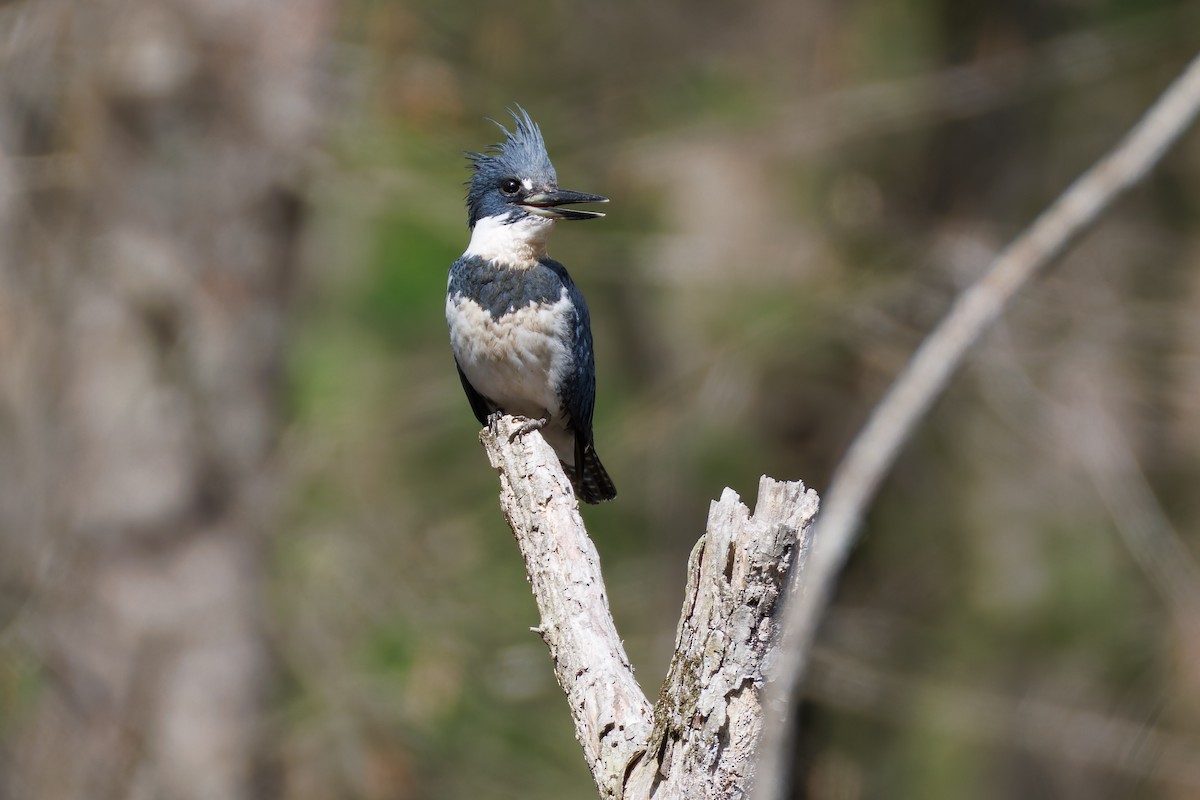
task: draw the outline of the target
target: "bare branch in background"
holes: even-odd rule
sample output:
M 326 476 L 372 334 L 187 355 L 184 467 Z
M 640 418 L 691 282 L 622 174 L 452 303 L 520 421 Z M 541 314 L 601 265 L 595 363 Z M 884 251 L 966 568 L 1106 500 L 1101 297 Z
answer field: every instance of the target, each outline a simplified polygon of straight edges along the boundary
M 993 262 L 983 277 L 960 296 L 946 317 L 927 338 L 875 410 L 851 446 L 833 478 L 818 529 L 805 585 L 799 588 L 801 600 L 784 608 L 784 645 L 767 694 L 786 708 L 804 671 L 815 632 L 836 580 L 855 540 L 863 514 L 901 448 L 970 350 L 1021 287 L 1058 257 L 1123 193 L 1140 181 L 1193 122 L 1200 109 L 1200 60 L 1197 56 L 1118 145 L 1078 179 Z M 787 781 L 787 752 L 792 717 L 788 714 L 768 722 L 755 800 L 781 800 Z
M 520 424 L 505 416 L 493 430 L 485 429 L 480 436 L 501 481 L 501 507 L 518 541 L 542 621 L 536 630 L 549 647 L 558 681 L 568 699 L 578 739 L 602 797 L 641 800 L 651 798 L 734 798 L 744 796 L 752 776 L 764 715 L 761 700 L 762 679 L 778 642 L 774 612 L 791 570 L 803 572 L 818 498 L 801 483 L 762 479 L 753 515 L 729 488 L 711 507 L 706 532 L 692 552 L 682 614 L 669 673 L 653 710 L 636 681 L 610 614 L 597 554 L 586 532 L 572 491 L 554 453 L 538 433 L 510 441 Z
M 1145 575 L 1149 587 L 1158 594 L 1175 620 L 1182 624 L 1193 624 L 1200 619 L 1200 567 L 1163 509 L 1139 463 L 1133 446 L 1121 429 L 1119 415 L 1101 387 L 1091 380 L 1074 391 L 1071 405 L 1058 402 L 1049 394 L 1040 390 L 1010 348 L 1003 348 L 1004 367 L 989 381 L 993 392 L 1003 392 L 1020 399 L 1024 406 L 1037 405 L 1048 410 L 1071 435 L 1068 439 L 1070 451 L 1083 469 L 1120 535 L 1124 547 Z
M 1181 624 L 1200 624 L 1200 568 L 1164 512 L 1127 442 L 1103 402 L 1094 391 L 1081 398 L 1086 410 L 1080 417 L 1084 428 L 1076 439 L 1078 457 L 1102 502 L 1113 520 L 1127 550 L 1145 574 L 1152 589 L 1159 593 L 1174 618 Z

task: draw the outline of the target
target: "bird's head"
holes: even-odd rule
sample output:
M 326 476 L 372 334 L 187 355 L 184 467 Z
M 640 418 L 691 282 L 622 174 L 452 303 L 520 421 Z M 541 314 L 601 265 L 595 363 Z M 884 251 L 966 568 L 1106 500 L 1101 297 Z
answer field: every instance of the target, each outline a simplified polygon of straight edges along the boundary
M 605 197 L 558 188 L 555 171 L 546 149 L 540 130 L 520 105 L 510 112 L 516 123 L 515 130 L 510 132 L 499 123 L 495 123 L 505 132 L 505 140 L 491 147 L 484 153 L 467 153 L 475 172 L 468 184 L 467 204 L 469 225 L 472 229 L 482 219 L 493 218 L 506 224 L 537 218 L 548 220 L 581 220 L 602 217 L 603 213 L 566 208 L 568 204 L 609 202 Z

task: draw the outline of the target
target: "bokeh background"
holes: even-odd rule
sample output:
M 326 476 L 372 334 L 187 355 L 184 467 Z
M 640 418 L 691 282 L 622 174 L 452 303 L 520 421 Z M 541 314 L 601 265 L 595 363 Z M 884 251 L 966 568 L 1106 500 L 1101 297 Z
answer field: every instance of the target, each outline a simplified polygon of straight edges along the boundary
M 924 335 L 1005 243 L 1123 134 L 1200 45 L 1200 4 L 1192 0 L 609 2 L 130 0 L 11 0 L 0 7 L 0 798 L 581 799 L 596 796 L 534 624 L 537 615 L 449 352 L 443 316 L 446 269 L 466 244 L 463 153 L 496 141 L 508 107 L 520 102 L 541 125 L 563 186 L 611 197 L 604 221 L 560 225 L 550 246 L 588 296 L 597 344 L 597 448 L 621 490 L 617 502 L 583 511 L 604 563 L 613 612 L 645 690 L 653 696 L 666 670 L 690 549 L 702 531 L 708 503 L 730 485 L 750 503 L 761 473 L 823 489 L 852 435 Z M 908 446 L 873 510 L 826 619 L 805 689 L 795 767 L 796 798 L 1186 798 L 1200 795 L 1200 332 L 1200 135 L 1194 133 L 1046 278 L 1023 293 Z

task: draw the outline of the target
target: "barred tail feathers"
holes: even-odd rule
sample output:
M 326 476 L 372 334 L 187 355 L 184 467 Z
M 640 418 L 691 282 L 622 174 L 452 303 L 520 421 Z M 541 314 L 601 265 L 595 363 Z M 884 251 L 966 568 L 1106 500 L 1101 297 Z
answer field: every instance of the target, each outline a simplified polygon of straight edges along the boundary
M 571 480 L 576 493 L 584 503 L 596 504 L 614 499 L 617 494 L 616 488 L 600 460 L 593 447 L 590 444 L 583 448 L 581 462 L 578 470 L 567 467 L 566 471 Z

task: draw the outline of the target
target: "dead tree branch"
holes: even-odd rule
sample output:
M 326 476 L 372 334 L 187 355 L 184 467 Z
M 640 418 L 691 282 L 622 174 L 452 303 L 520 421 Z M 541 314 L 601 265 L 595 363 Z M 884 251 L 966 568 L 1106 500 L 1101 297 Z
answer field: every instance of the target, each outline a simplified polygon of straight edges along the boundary
M 518 541 L 542 620 L 536 631 L 549 647 L 557 680 L 567 696 L 575 724 L 576 735 L 603 798 L 619 798 L 626 771 L 644 749 L 651 727 L 651 707 L 633 676 L 633 670 L 612 620 L 595 548 L 587 535 L 570 485 L 553 452 L 539 434 L 508 441 L 520 426 L 505 416 L 494 432 L 486 429 L 481 435 L 491 462 L 500 473 L 502 510 Z
M 491 463 L 500 472 L 502 509 L 518 542 L 541 617 L 537 631 L 550 650 L 557 679 L 567 697 L 580 743 L 602 797 L 630 800 L 744 797 L 753 774 L 754 757 L 763 723 L 762 688 L 767 666 L 778 642 L 775 610 L 791 571 L 804 569 L 818 500 L 802 483 L 762 479 L 753 515 L 729 488 L 711 507 L 706 532 L 692 552 L 682 614 L 670 671 L 653 708 L 639 687 L 610 614 L 596 550 L 588 537 L 570 486 L 552 450 L 537 433 L 509 441 L 520 426 L 505 416 L 495 428 L 480 433 Z

